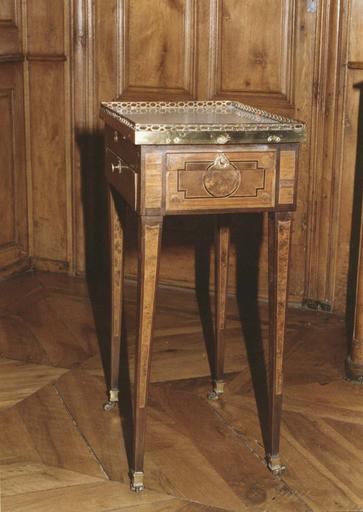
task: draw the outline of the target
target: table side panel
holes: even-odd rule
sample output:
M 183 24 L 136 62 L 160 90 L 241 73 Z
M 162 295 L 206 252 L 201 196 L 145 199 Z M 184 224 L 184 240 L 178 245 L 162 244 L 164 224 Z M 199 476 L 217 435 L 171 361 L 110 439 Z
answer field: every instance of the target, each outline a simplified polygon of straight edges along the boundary
M 147 212 L 151 212 L 158 215 L 162 211 L 163 201 L 163 151 L 157 149 L 143 153 L 142 158 L 142 182 L 141 205 L 141 209 L 143 213 Z
M 294 206 L 295 203 L 297 174 L 297 149 L 293 147 L 285 150 L 281 150 L 280 155 L 279 185 L 278 192 L 278 205 L 290 205 Z

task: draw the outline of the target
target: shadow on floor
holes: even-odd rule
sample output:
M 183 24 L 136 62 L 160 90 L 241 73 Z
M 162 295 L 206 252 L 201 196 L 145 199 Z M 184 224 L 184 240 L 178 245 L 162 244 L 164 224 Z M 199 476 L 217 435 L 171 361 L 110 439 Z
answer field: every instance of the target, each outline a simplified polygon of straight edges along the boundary
M 245 215 L 228 215 L 231 228 L 231 249 L 233 245 L 236 252 L 236 282 L 237 298 L 243 338 L 245 344 L 259 416 L 260 426 L 266 449 L 267 445 L 268 391 L 267 372 L 258 303 L 258 289 L 260 250 L 262 241 L 263 214 L 247 214 Z M 211 371 L 213 375 L 214 365 L 213 353 L 215 342 L 213 319 L 213 306 L 209 290 L 211 266 L 210 262 L 211 250 L 213 242 L 213 227 L 209 224 L 204 232 L 204 236 L 198 239 L 195 247 L 196 275 L 195 274 L 197 300 L 203 327 L 203 332 Z
M 105 391 L 110 378 L 109 370 L 110 366 L 110 265 L 107 190 L 103 169 L 104 163 L 104 139 L 102 133 L 88 133 L 80 132 L 77 137 L 81 158 L 82 197 L 83 205 L 86 258 L 86 274 L 106 381 Z M 263 219 L 261 214 L 228 215 L 231 225 L 231 244 L 235 246 L 237 258 L 236 288 L 243 335 L 245 341 L 255 394 L 258 407 L 260 423 L 264 439 L 267 422 L 267 378 L 257 298 L 260 251 Z M 213 373 L 213 350 L 215 341 L 211 300 L 209 292 L 210 274 L 210 255 L 214 237 L 212 216 L 202 218 L 190 217 L 186 220 L 178 220 L 182 227 L 191 226 L 195 232 L 192 237 L 195 243 L 196 292 L 211 372 Z M 121 408 L 126 446 L 131 448 L 132 416 L 131 385 L 127 365 L 123 363 L 120 375 L 120 387 L 123 391 L 122 396 Z M 120 202 L 117 206 L 120 214 L 127 217 L 127 224 L 132 223 L 126 230 L 126 241 L 135 248 L 137 239 L 135 235 L 137 231 L 135 218 Z M 128 360 L 126 327 L 124 322 L 122 332 L 121 357 L 123 361 Z M 179 222 L 172 218 L 165 221 L 166 232 L 173 222 Z
M 85 256 L 86 276 L 96 329 L 103 369 L 105 377 L 105 402 L 110 380 L 110 328 L 111 310 L 110 291 L 111 287 L 110 276 L 110 244 L 108 220 L 108 194 L 107 185 L 104 175 L 104 138 L 102 133 L 86 133 L 82 132 L 77 135 L 76 139 L 79 146 L 81 159 L 81 179 L 85 243 Z M 132 411 L 131 384 L 128 364 L 122 364 L 120 371 L 119 389 L 123 391 L 120 403 L 120 410 L 122 421 L 122 430 L 130 462 L 132 442 Z M 125 322 L 122 324 L 121 361 L 129 361 L 128 354 L 127 332 Z M 120 216 L 125 217 L 125 207 L 122 201 L 117 201 L 116 207 Z

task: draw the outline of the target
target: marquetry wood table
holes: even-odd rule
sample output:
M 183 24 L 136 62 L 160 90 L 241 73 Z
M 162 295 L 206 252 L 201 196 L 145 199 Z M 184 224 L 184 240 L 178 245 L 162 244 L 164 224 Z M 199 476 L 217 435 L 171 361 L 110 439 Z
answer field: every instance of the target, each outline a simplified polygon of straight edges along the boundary
M 115 195 L 119 195 L 139 216 L 139 233 L 138 332 L 135 369 L 132 466 L 130 470 L 131 488 L 137 492 L 144 488 L 143 464 L 152 334 L 163 219 L 167 215 L 185 215 L 189 214 L 216 215 L 216 287 L 214 364 L 212 370 L 213 389 L 209 395 L 209 399 L 217 399 L 223 392 L 224 341 L 229 243 L 229 229 L 223 214 L 234 212 L 269 212 L 269 312 L 270 330 L 269 437 L 266 456 L 269 469 L 278 475 L 283 469 L 279 454 L 280 423 L 282 398 L 282 371 L 291 225 L 291 214 L 296 205 L 297 159 L 299 142 L 304 140 L 306 127 L 300 122 L 270 114 L 252 107 L 229 101 L 168 103 L 164 102 L 102 103 L 101 116 L 105 122 L 106 158 L 105 172 L 109 186 L 112 286 L 111 370 L 109 397 L 105 410 L 112 408 L 118 400 L 118 394 L 123 276 L 123 227 L 115 206 Z

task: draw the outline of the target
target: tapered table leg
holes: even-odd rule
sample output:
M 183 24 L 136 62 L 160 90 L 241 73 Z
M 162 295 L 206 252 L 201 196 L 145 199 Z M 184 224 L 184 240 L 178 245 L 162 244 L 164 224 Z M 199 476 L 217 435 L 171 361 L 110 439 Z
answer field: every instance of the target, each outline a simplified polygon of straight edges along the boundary
M 213 380 L 213 390 L 209 393 L 208 398 L 215 401 L 223 393 L 224 383 L 224 360 L 225 346 L 224 333 L 226 321 L 226 301 L 228 281 L 229 251 L 229 246 L 230 232 L 228 222 L 224 216 L 217 216 L 215 232 L 215 338 L 214 357 Z
M 159 260 L 162 231 L 162 217 L 141 217 L 139 235 L 138 314 L 138 332 L 135 371 L 134 414 L 133 464 L 131 471 L 131 488 L 136 491 L 140 491 L 144 489 L 143 478 L 144 446 L 146 422 L 146 409 L 150 376 L 151 344 L 159 264 Z
M 282 402 L 283 368 L 283 359 L 286 311 L 288 284 L 288 272 L 291 226 L 291 218 L 289 214 L 283 213 L 269 213 L 269 312 L 270 334 L 269 359 L 269 424 L 267 460 L 269 469 L 275 474 L 281 474 L 285 468 L 281 463 L 279 452 L 280 430 Z
M 109 205 L 109 217 L 111 248 L 111 342 L 110 357 L 111 361 L 109 399 L 104 406 L 104 410 L 110 410 L 115 406 L 118 401 L 119 387 L 120 345 L 121 341 L 122 315 L 123 283 L 124 271 L 123 267 L 124 237 L 123 227 L 118 214 L 116 210 L 114 197 L 111 188 L 109 187 L 108 201 Z

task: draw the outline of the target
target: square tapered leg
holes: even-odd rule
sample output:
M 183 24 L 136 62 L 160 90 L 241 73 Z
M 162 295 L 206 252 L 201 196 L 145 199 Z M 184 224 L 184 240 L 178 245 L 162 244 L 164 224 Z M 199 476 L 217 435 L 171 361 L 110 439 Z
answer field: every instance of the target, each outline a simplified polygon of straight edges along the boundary
M 146 411 L 150 374 L 151 346 L 159 266 L 161 238 L 162 234 L 162 217 L 140 217 L 139 245 L 138 304 L 138 332 L 136 353 L 134 400 L 134 427 L 132 463 L 134 465 L 130 468 L 131 482 L 131 488 L 136 491 L 141 491 L 143 487 L 144 446 L 146 423 Z
M 105 403 L 104 408 L 107 411 L 113 409 L 118 402 L 119 388 L 120 347 L 121 339 L 122 320 L 124 265 L 124 232 L 122 223 L 115 206 L 115 199 L 111 187 L 109 187 L 108 201 L 109 207 L 109 217 L 111 250 L 111 325 L 110 374 L 109 400 Z
M 282 474 L 284 467 L 281 462 L 279 453 L 280 431 L 282 404 L 283 366 L 286 309 L 288 288 L 288 272 L 290 245 L 291 223 L 291 215 L 284 213 L 269 213 L 269 318 L 270 332 L 269 355 L 269 422 L 267 456 L 266 455 L 268 467 L 274 474 Z
M 215 339 L 214 356 L 213 379 L 213 389 L 208 395 L 209 400 L 217 400 L 223 394 L 224 388 L 224 360 L 225 346 L 224 333 L 226 322 L 226 302 L 228 281 L 229 249 L 230 229 L 225 216 L 218 216 L 216 220 L 215 233 Z

